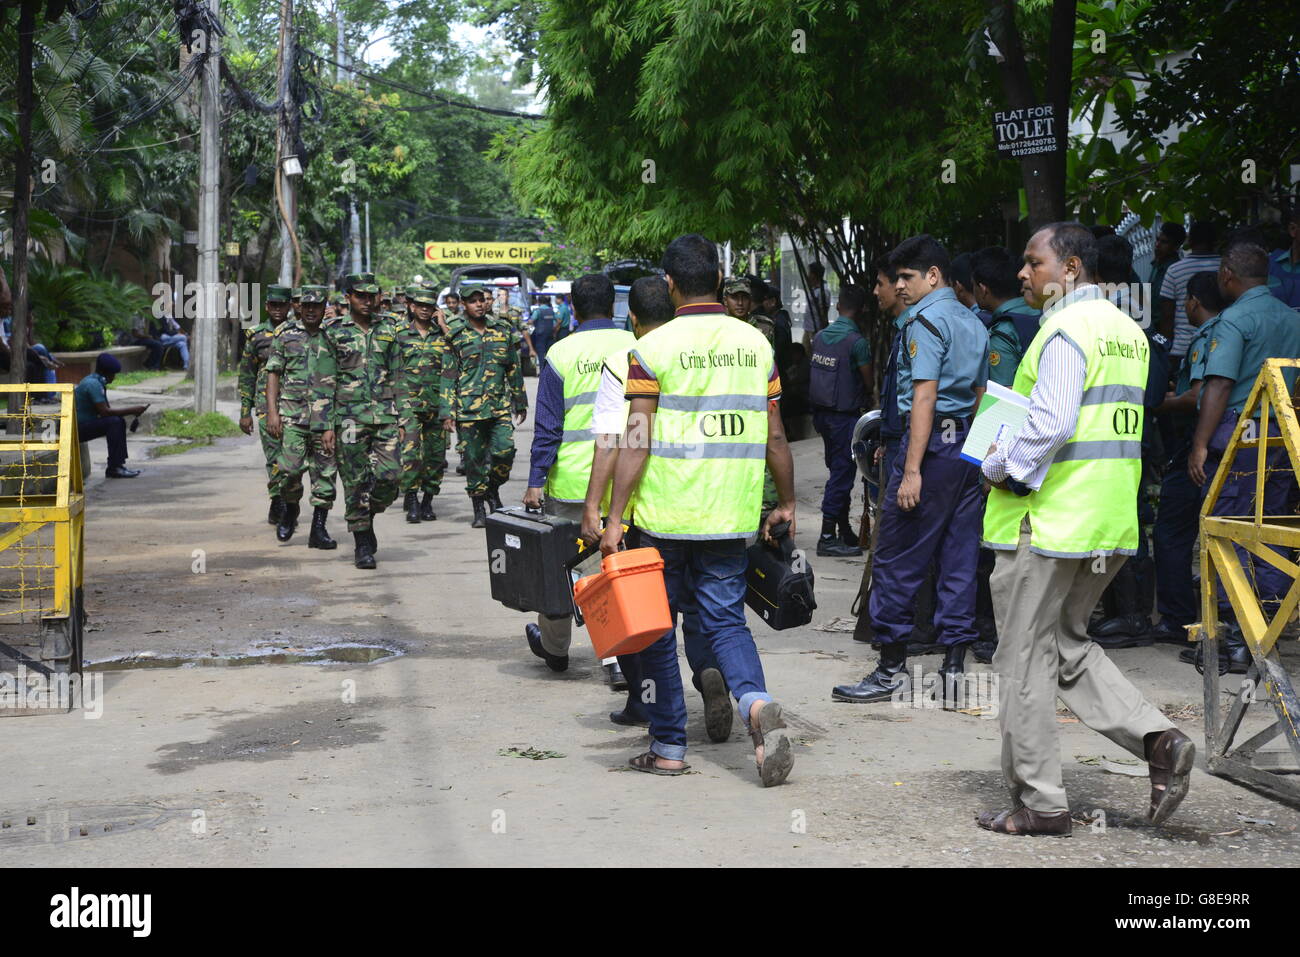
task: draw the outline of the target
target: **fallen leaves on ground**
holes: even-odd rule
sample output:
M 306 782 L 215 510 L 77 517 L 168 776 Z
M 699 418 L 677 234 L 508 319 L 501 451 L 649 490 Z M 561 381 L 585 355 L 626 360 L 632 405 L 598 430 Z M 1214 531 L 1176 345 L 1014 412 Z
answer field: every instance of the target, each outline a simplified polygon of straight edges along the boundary
M 524 758 L 532 760 L 544 760 L 552 758 L 565 758 L 566 754 L 551 750 L 543 750 L 531 746 L 523 749 L 516 747 L 503 748 L 498 750 L 498 755 L 502 756 Z

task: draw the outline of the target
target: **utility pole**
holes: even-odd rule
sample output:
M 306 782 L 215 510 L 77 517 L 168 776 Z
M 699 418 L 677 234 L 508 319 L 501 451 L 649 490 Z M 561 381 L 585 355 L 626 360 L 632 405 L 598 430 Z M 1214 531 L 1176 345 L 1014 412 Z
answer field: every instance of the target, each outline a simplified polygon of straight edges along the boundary
M 348 224 L 348 234 L 351 240 L 348 273 L 355 273 L 363 271 L 361 257 L 361 234 L 359 214 L 353 197 L 349 195 L 348 202 L 349 215 Z M 343 11 L 336 5 L 335 12 L 337 30 L 336 35 L 335 60 L 336 66 L 336 83 L 342 85 L 345 79 L 345 67 L 347 56 Z
M 219 21 L 219 0 L 208 0 L 211 29 L 207 31 L 201 80 L 200 127 L 200 176 L 198 222 L 198 281 L 202 292 L 194 327 L 195 339 L 194 361 L 195 395 L 194 408 L 198 413 L 215 411 L 218 309 L 224 310 L 226 303 L 219 287 L 219 203 L 220 199 L 219 166 L 220 141 L 219 126 L 219 36 L 215 28 Z
M 365 207 L 365 273 L 373 272 L 372 266 L 371 249 L 370 216 L 370 203 L 366 200 Z
M 292 27 L 293 9 L 292 0 L 281 0 L 280 11 L 279 68 L 279 94 L 280 106 L 277 129 L 276 195 L 280 216 L 281 259 L 278 280 L 281 285 L 296 286 L 300 284 L 301 266 L 300 250 L 296 234 L 297 202 L 294 178 L 286 169 L 286 159 L 294 155 L 297 121 L 297 105 L 293 99 L 291 79 L 294 65 L 296 43 Z

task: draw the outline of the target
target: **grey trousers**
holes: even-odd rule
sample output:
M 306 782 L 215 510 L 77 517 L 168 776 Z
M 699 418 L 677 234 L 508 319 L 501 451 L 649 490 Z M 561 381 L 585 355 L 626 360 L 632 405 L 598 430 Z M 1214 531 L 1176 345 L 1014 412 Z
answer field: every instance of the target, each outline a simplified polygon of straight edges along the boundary
M 1002 769 L 1014 806 L 1048 813 L 1068 810 L 1061 769 L 1056 702 L 1058 697 L 1083 723 L 1144 760 L 1144 735 L 1169 729 L 1175 726 L 1143 697 L 1087 633 L 1088 619 L 1100 596 L 1125 560 L 1124 556 L 1077 559 L 1050 558 L 1030 552 L 1029 522 L 1024 520 L 1016 551 L 999 550 L 990 582 L 999 641 L 992 663 L 999 682 L 999 721 L 1002 743 Z
M 539 614 L 537 623 L 541 633 L 541 641 L 544 648 L 550 654 L 563 656 L 568 654 L 571 642 L 572 618 L 567 616 L 552 618 Z M 543 510 L 545 514 L 576 522 L 582 522 L 584 503 L 557 502 L 548 498 L 543 502 Z

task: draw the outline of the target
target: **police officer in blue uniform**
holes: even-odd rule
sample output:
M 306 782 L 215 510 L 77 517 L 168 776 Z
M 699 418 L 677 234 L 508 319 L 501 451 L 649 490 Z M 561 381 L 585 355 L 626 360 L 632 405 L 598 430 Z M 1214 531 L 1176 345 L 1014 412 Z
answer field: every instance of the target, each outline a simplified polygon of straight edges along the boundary
M 866 306 L 868 293 L 861 287 L 846 283 L 839 291 L 836 319 L 814 337 L 810 367 L 809 398 L 813 408 L 814 426 L 823 439 L 828 476 L 822 503 L 823 524 L 817 547 L 818 556 L 843 557 L 861 556 L 862 551 L 850 521 L 851 496 L 856 470 L 851 448 L 854 427 L 861 413 L 868 408 L 873 379 L 869 344 L 856 325 L 856 318 Z
M 1041 312 L 1028 305 L 1020 294 L 1021 284 L 1017 274 L 1021 264 L 1003 247 L 990 246 L 980 250 L 971 256 L 971 276 L 975 300 L 987 317 L 985 324 L 990 336 L 989 379 L 1010 388 L 1020 361 L 1038 331 Z
M 1291 245 L 1274 251 L 1269 255 L 1269 286 L 1272 294 L 1291 308 L 1300 310 L 1300 203 L 1292 206 L 1287 226 Z
M 937 586 L 935 623 L 946 652 L 941 671 L 947 689 L 963 671 L 965 650 L 976 638 L 974 623 L 977 566 L 983 507 L 978 468 L 959 455 L 988 378 L 988 334 L 980 320 L 959 301 L 948 283 L 949 257 L 942 245 L 925 234 L 904 241 L 890 255 L 900 296 L 912 308 L 898 350 L 898 402 L 906 429 L 882 500 L 869 610 L 875 637 L 882 643 L 878 667 L 858 684 L 837 686 L 831 696 L 839 701 L 868 702 L 891 698 L 905 676 L 908 637 L 912 629 L 914 601 L 933 562 Z
M 1221 314 L 1210 339 L 1199 401 L 1199 415 L 1187 464 L 1192 481 L 1204 489 L 1216 471 L 1262 365 L 1267 358 L 1300 358 L 1300 325 L 1293 310 L 1269 293 L 1268 252 L 1257 244 L 1240 241 L 1230 245 L 1222 257 L 1218 274 L 1219 287 L 1230 304 Z M 1258 452 L 1254 448 L 1239 450 L 1210 515 L 1246 515 L 1254 513 Z M 1289 512 L 1296 479 L 1283 448 L 1277 447 L 1267 450 L 1263 510 L 1266 516 Z M 1271 618 L 1291 581 L 1285 573 L 1267 561 L 1256 559 L 1238 547 L 1237 554 L 1253 581 L 1266 617 Z M 1220 590 L 1218 614 L 1228 630 L 1225 652 L 1219 664 L 1220 672 L 1244 673 L 1252 661 L 1230 604 Z M 1288 392 L 1294 391 L 1297 369 L 1283 369 Z M 1276 424 L 1270 423 L 1270 435 L 1278 435 Z
M 1174 391 L 1168 393 L 1156 412 L 1174 438 L 1173 453 L 1169 456 L 1162 479 L 1159 503 L 1152 539 L 1157 591 L 1158 623 L 1150 629 L 1152 641 L 1187 646 L 1188 636 L 1184 627 L 1200 619 L 1200 602 L 1191 571 L 1195 544 L 1199 531 L 1200 491 L 1191 480 L 1187 467 L 1198 399 L 1211 340 L 1217 341 L 1215 334 L 1219 316 L 1226 304 L 1218 285 L 1217 271 L 1195 273 L 1187 283 L 1185 313 L 1196 330 L 1188 347 L 1187 360 L 1180 367 Z

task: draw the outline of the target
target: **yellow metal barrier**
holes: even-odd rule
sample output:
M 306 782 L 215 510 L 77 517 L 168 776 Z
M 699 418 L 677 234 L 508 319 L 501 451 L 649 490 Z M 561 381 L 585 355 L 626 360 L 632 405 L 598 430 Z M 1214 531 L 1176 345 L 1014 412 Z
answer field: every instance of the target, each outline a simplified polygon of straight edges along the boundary
M 1300 542 L 1300 515 L 1264 515 L 1264 486 L 1269 477 L 1268 450 L 1285 448 L 1287 458 L 1275 467 L 1300 476 L 1300 422 L 1282 370 L 1300 367 L 1300 359 L 1269 359 L 1261 370 L 1203 502 L 1200 515 L 1201 545 L 1202 622 L 1193 628 L 1193 637 L 1204 642 L 1204 692 L 1207 766 L 1212 773 L 1235 778 L 1295 797 L 1300 795 L 1300 784 L 1275 772 L 1300 770 L 1300 705 L 1291 681 L 1280 660 L 1277 643 L 1300 603 L 1300 567 L 1292 559 Z M 1223 627 L 1218 618 L 1218 590 L 1221 586 L 1233 610 L 1253 662 L 1226 714 L 1222 711 L 1217 663 Z M 1250 515 L 1217 516 L 1211 514 L 1240 452 L 1256 449 L 1254 511 Z M 1275 607 L 1265 608 L 1252 575 L 1256 561 L 1274 566 L 1291 579 L 1290 587 Z M 1267 701 L 1272 706 L 1275 720 L 1234 748 L 1234 742 L 1251 705 Z M 1260 748 L 1282 735 L 1293 759 L 1260 767 Z M 1242 548 L 1253 560 L 1242 561 Z
M 0 507 L 0 668 L 12 674 L 15 668 L 46 677 L 82 672 L 82 601 L 84 496 L 72 385 L 28 385 L 0 384 Z M 34 408 L 33 395 L 54 394 L 58 403 Z M 28 713 L 19 707 L 5 706 L 0 715 Z M 9 411 L 9 401 L 17 393 L 16 411 Z

